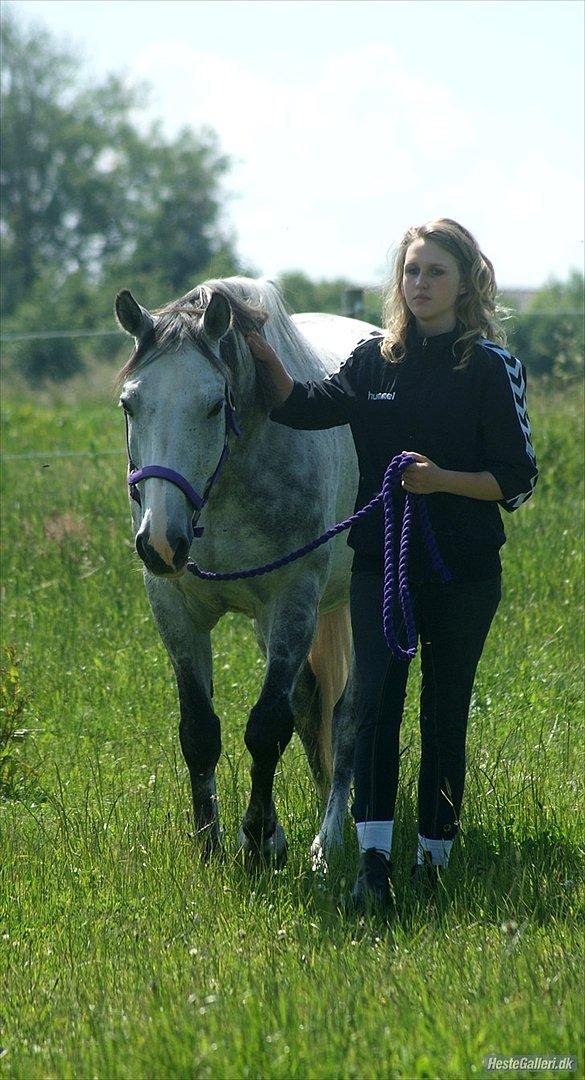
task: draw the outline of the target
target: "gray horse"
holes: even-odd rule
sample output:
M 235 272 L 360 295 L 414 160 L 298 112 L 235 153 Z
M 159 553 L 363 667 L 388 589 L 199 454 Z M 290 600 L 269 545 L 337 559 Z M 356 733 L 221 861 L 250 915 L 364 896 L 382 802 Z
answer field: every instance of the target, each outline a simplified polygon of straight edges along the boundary
M 328 799 L 324 818 L 311 851 L 316 866 L 341 842 L 351 779 L 354 736 L 351 636 L 348 614 L 350 555 L 343 535 L 306 557 L 265 576 L 229 582 L 201 580 L 185 570 L 189 554 L 207 571 L 233 571 L 269 562 L 312 539 L 352 512 L 358 477 L 355 451 L 348 426 L 321 431 L 296 431 L 271 423 L 245 334 L 260 327 L 293 376 L 301 380 L 326 378 L 374 327 L 355 320 L 320 314 L 289 316 L 276 287 L 270 281 L 234 278 L 210 281 L 151 315 L 125 290 L 115 299 L 118 322 L 135 340 L 134 352 L 120 373 L 121 404 L 126 416 L 130 468 L 136 471 L 132 507 L 136 548 L 143 562 L 145 585 L 155 620 L 174 667 L 180 703 L 180 743 L 190 774 L 197 836 L 204 854 L 222 847 L 215 777 L 221 747 L 220 722 L 213 708 L 211 631 L 226 611 L 243 612 L 254 620 L 257 639 L 267 661 L 263 689 L 249 716 L 244 739 L 252 758 L 250 799 L 237 840 L 249 859 L 284 861 L 287 842 L 272 799 L 276 765 L 296 729 L 302 741 L 317 788 Z

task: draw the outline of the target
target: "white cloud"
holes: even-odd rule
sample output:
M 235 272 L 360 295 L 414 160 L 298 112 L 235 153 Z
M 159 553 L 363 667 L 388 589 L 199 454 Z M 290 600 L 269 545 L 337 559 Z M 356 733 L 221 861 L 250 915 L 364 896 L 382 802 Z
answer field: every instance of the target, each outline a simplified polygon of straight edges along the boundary
M 274 274 L 286 268 L 301 268 L 313 276 L 351 276 L 360 281 L 376 280 L 384 273 L 386 250 L 408 224 L 443 214 L 458 217 L 477 231 L 492 257 L 506 259 L 503 282 L 535 284 L 546 276 L 545 244 L 559 248 L 558 229 L 568 234 L 563 252 L 578 251 L 569 209 L 578 200 L 577 183 L 561 163 L 552 164 L 538 146 L 516 154 L 515 131 L 499 135 L 497 156 L 486 148 L 485 118 L 469 115 L 464 94 L 456 98 L 437 78 L 417 76 L 387 43 L 365 46 L 331 56 L 318 68 L 289 66 L 278 82 L 244 63 L 168 37 L 138 53 L 132 66 L 135 73 L 148 79 L 157 71 L 152 113 L 165 116 L 169 127 L 209 125 L 217 131 L 223 151 L 235 159 L 228 185 L 234 196 L 227 213 L 236 225 L 239 249 L 260 271 Z M 549 201 L 555 192 L 564 192 L 556 219 L 550 212 Z M 534 276 L 527 282 L 527 245 L 533 252 Z

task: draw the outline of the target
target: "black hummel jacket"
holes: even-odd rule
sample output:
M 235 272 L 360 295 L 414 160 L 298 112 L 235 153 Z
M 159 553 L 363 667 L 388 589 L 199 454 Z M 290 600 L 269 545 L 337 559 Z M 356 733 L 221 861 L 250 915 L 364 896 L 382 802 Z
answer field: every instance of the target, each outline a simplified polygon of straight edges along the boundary
M 468 472 L 487 471 L 492 472 L 504 495 L 499 505 L 512 512 L 531 496 L 538 475 L 525 399 L 526 372 L 521 362 L 493 343 L 478 342 L 466 370 L 454 370 L 457 360 L 452 349 L 460 331 L 420 339 L 412 327 L 407 340 L 407 357 L 400 363 L 390 364 L 380 355 L 382 336 L 373 336 L 358 345 L 339 372 L 321 381 L 296 383 L 287 401 L 269 414 L 274 421 L 298 429 L 320 429 L 350 423 L 357 452 L 360 474 L 356 509 L 368 503 L 381 489 L 383 475 L 390 460 L 404 450 L 423 453 L 443 469 Z M 443 560 L 456 580 L 477 580 L 498 574 L 502 569 L 498 553 L 506 538 L 497 503 L 444 493 L 426 495 L 429 514 Z M 348 544 L 355 550 L 354 568 L 382 569 L 383 561 L 383 516 L 381 506 L 350 530 Z M 412 581 L 436 580 L 416 528 L 410 560 L 409 576 Z M 397 488 L 394 498 L 395 520 L 401 521 L 405 492 Z

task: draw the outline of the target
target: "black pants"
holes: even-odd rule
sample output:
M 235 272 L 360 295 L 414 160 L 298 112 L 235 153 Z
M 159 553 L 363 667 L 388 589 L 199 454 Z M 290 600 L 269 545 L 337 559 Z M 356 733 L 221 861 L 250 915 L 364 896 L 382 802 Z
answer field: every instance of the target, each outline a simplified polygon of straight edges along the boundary
M 415 621 L 421 645 L 422 688 L 420 702 L 421 756 L 418 791 L 419 834 L 431 839 L 451 839 L 456 835 L 464 788 L 466 734 L 470 701 L 476 670 L 493 617 L 501 597 L 501 576 L 473 582 L 429 583 L 411 588 Z M 392 820 L 394 816 L 399 770 L 399 735 L 405 699 L 409 664 L 392 656 L 387 646 L 382 629 L 383 574 L 367 570 L 354 570 L 351 582 L 351 617 L 357 668 L 358 716 L 355 756 L 355 800 L 352 810 L 355 821 Z M 395 621 L 401 643 L 405 645 L 402 615 Z

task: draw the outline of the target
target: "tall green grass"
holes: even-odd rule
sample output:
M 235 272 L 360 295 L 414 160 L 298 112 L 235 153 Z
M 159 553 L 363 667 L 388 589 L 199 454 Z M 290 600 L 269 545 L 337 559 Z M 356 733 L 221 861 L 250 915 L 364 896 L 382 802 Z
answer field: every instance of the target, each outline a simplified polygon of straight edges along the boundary
M 10 1077 L 227 1077 L 355 1078 L 479 1076 L 486 1053 L 577 1053 L 582 1074 L 581 865 L 582 518 L 580 404 L 572 392 L 532 394 L 531 412 L 542 473 L 535 498 L 506 522 L 505 595 L 479 670 L 470 723 L 468 774 L 462 828 L 446 883 L 434 902 L 413 895 L 408 881 L 416 834 L 415 797 L 418 754 L 416 668 L 412 673 L 404 725 L 401 787 L 395 834 L 397 917 L 389 924 L 357 921 L 339 910 L 355 871 L 355 841 L 349 822 L 345 849 L 324 879 L 313 880 L 307 854 L 320 812 L 299 743 L 293 739 L 277 775 L 276 798 L 291 846 L 288 866 L 249 879 L 235 856 L 235 838 L 249 789 L 243 726 L 262 682 L 262 666 L 249 624 L 237 615 L 226 617 L 214 635 L 216 700 L 224 728 L 218 787 L 229 858 L 221 865 L 202 866 L 192 856 L 189 787 L 177 739 L 178 709 L 170 666 L 149 614 L 130 534 L 123 454 L 99 456 L 123 445 L 122 421 L 111 404 L 94 401 L 40 407 L 32 401 L 4 402 L 2 631 L 12 652 L 6 663 L 4 706 L 18 694 L 18 740 L 6 736 L 11 765 L 0 801 L 0 1071 Z M 88 457 L 50 457 L 51 451 L 87 451 Z

